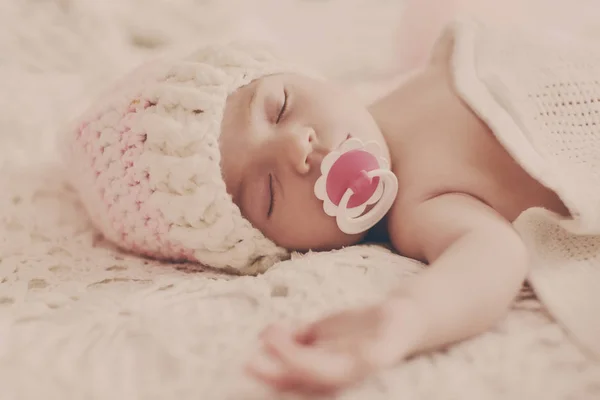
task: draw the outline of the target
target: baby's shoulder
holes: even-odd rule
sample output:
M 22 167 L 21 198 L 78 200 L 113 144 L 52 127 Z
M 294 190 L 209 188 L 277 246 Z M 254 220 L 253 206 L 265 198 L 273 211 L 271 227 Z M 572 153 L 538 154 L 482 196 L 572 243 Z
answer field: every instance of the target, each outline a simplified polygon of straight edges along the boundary
M 426 262 L 436 258 L 452 243 L 461 236 L 484 226 L 489 227 L 490 223 L 507 222 L 504 218 L 484 201 L 471 193 L 459 191 L 449 191 L 435 194 L 429 197 L 408 201 L 401 197 L 388 214 L 388 233 L 392 244 L 398 253 L 410 258 Z
M 390 240 L 396 251 L 405 256 L 423 261 L 425 261 L 419 251 L 420 246 L 418 233 L 422 230 L 421 221 L 417 218 L 418 207 L 425 202 L 428 198 L 426 186 L 424 185 L 418 188 L 414 187 L 409 190 L 402 189 L 387 216 L 387 229 Z
M 397 251 L 408 257 L 422 259 L 420 253 L 423 246 L 422 240 L 430 240 L 433 231 L 437 230 L 440 220 L 432 217 L 422 218 L 423 210 L 422 205 L 433 199 L 456 195 L 483 200 L 489 197 L 489 183 L 493 178 L 485 167 L 485 161 L 479 159 L 482 153 L 473 150 L 480 147 L 475 143 L 464 141 L 459 138 L 446 143 L 441 137 L 437 142 L 419 149 L 417 147 L 412 155 L 403 160 L 402 165 L 394 169 L 399 182 L 399 191 L 395 202 L 388 215 L 388 234 Z M 443 202 L 436 202 L 435 214 L 440 216 L 449 212 L 445 207 Z

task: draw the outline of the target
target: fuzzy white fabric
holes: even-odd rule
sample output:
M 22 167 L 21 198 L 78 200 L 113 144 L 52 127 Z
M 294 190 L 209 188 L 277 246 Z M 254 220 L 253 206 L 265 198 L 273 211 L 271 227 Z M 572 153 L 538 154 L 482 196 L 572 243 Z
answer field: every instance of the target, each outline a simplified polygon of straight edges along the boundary
M 244 377 L 240 365 L 256 350 L 258 333 L 270 320 L 304 321 L 342 307 L 374 301 L 421 267 L 381 248 L 359 247 L 337 252 L 294 257 L 258 277 L 229 278 L 209 271 L 193 271 L 194 265 L 170 265 L 146 260 L 120 252 L 98 237 L 75 194 L 65 186 L 55 160 L 54 135 L 63 120 L 79 113 L 104 85 L 165 45 L 210 34 L 237 20 L 227 10 L 246 11 L 243 1 L 232 9 L 232 1 L 209 2 L 156 0 L 107 2 L 88 0 L 57 1 L 0 1 L 0 168 L 0 400 L 35 399 L 177 399 L 182 400 L 279 399 Z M 491 332 L 440 353 L 417 358 L 376 376 L 339 397 L 343 400 L 414 399 L 597 399 L 600 394 L 600 366 L 585 357 L 526 289 L 508 317 Z M 304 44 L 304 54 L 312 54 L 316 65 L 343 77 L 377 77 L 386 69 L 385 60 L 394 40 L 387 35 L 395 29 L 392 16 L 399 11 L 398 2 L 353 0 L 305 1 L 274 1 L 269 17 L 284 26 L 301 14 L 311 21 L 325 21 L 340 34 L 332 39 L 313 31 L 314 41 Z M 363 83 L 355 87 L 368 96 L 382 89 L 384 79 L 373 85 Z M 364 50 L 371 57 L 367 60 L 357 56 Z M 265 26 L 251 19 L 247 26 Z M 345 8 L 345 14 L 331 11 L 337 7 Z
M 512 31 L 490 28 L 473 21 L 457 22 L 449 34 L 454 35 L 453 69 L 457 88 L 470 105 L 492 129 L 499 141 L 523 168 L 532 176 L 559 195 L 574 218 L 563 218 L 544 209 L 528 209 L 515 222 L 515 226 L 528 245 L 532 255 L 532 269 L 529 279 L 534 289 L 551 312 L 580 343 L 600 360 L 600 215 L 600 40 L 584 39 L 576 36 L 560 38 L 523 29 Z

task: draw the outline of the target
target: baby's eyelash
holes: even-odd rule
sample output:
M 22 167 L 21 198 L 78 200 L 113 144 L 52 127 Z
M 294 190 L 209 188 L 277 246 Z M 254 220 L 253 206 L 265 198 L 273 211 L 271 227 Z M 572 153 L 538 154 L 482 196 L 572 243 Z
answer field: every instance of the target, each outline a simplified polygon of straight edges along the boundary
M 269 174 L 269 185 L 270 199 L 270 203 L 267 215 L 269 218 L 272 214 L 272 213 L 275 201 L 274 199 L 273 184 L 273 175 L 271 174 Z
M 276 122 L 277 123 L 279 123 L 285 112 L 287 108 L 288 99 L 288 95 L 286 90 L 284 90 L 284 101 L 278 116 Z

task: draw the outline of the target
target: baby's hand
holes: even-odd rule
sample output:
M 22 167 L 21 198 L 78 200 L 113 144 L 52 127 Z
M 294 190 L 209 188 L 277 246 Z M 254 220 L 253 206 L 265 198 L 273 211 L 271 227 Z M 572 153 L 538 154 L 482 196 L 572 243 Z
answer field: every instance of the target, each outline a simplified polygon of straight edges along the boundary
M 392 365 L 404 358 L 411 350 L 417 330 L 414 324 L 416 313 L 413 303 L 405 299 L 393 299 L 374 306 L 337 313 L 295 331 L 276 326 L 269 327 L 262 334 L 264 352 L 248 366 L 249 373 L 257 379 L 279 391 L 291 391 L 307 394 L 331 394 L 359 382 L 373 372 Z

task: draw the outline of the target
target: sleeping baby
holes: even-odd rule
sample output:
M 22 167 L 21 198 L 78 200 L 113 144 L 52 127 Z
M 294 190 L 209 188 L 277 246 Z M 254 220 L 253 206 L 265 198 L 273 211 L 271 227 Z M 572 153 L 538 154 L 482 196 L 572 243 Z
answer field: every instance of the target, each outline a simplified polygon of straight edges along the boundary
M 186 260 L 235 273 L 256 274 L 289 257 L 292 251 L 326 251 L 369 241 L 389 242 L 399 254 L 421 261 L 428 267 L 379 303 L 338 313 L 299 327 L 271 326 L 261 336 L 264 351 L 248 364 L 248 374 L 278 390 L 328 394 L 352 385 L 370 374 L 412 356 L 445 347 L 489 330 L 503 318 L 528 275 L 532 255 L 515 224 L 524 216 L 537 215 L 580 233 L 598 233 L 600 194 L 592 191 L 581 197 L 581 182 L 600 184 L 591 164 L 599 164 L 597 142 L 589 139 L 600 134 L 600 53 L 597 48 L 554 43 L 528 34 L 500 32 L 470 20 L 451 24 L 438 39 L 427 63 L 386 96 L 367 108 L 340 88 L 258 46 L 246 44 L 210 45 L 178 60 L 159 60 L 137 69 L 79 119 L 63 142 L 71 180 L 96 226 L 109 239 L 128 251 L 165 260 Z

